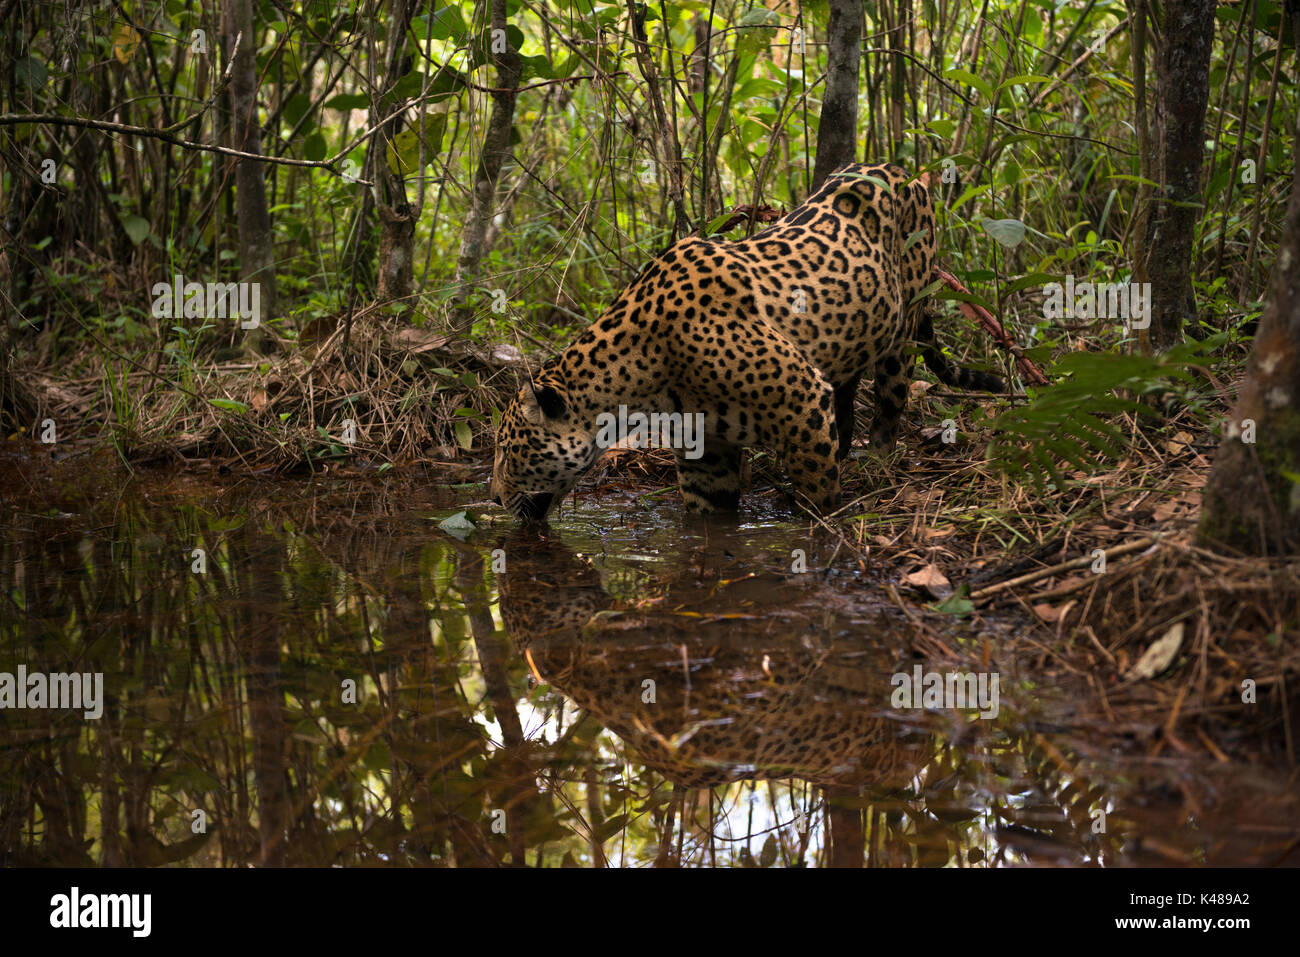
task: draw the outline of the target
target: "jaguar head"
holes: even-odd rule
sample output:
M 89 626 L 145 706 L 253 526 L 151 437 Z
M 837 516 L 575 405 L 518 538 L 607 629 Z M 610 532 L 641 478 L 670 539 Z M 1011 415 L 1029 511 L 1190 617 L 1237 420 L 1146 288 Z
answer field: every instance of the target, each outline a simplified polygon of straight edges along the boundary
M 491 490 L 494 499 L 518 519 L 542 523 L 554 505 L 558 504 L 600 455 L 595 433 L 583 422 L 579 422 L 562 382 L 540 380 L 524 385 L 504 413 L 498 431 Z

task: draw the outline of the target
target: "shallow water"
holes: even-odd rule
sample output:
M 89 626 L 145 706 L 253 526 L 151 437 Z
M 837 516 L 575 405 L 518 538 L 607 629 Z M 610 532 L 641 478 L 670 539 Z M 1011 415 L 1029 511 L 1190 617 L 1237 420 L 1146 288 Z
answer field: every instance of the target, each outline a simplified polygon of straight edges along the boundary
M 542 533 L 522 531 L 481 501 L 483 486 L 449 488 L 373 471 L 297 481 L 120 473 L 102 456 L 73 456 L 55 466 L 12 448 L 0 459 L 0 578 L 4 596 L 0 672 L 103 674 L 102 715 L 52 708 L 0 709 L 0 864 L 383 865 L 981 866 L 1283 863 L 1296 857 L 1297 813 L 1285 770 L 1172 756 L 1152 761 L 1082 707 L 1079 687 L 1047 687 L 1018 649 L 1018 623 L 940 625 L 942 644 L 1001 662 L 994 708 L 899 708 L 894 676 L 941 670 L 916 652 L 910 623 L 882 590 L 899 570 L 862 566 L 790 512 L 747 510 L 738 521 L 684 521 L 670 496 L 580 496 Z M 460 539 L 439 525 L 467 505 L 478 514 Z

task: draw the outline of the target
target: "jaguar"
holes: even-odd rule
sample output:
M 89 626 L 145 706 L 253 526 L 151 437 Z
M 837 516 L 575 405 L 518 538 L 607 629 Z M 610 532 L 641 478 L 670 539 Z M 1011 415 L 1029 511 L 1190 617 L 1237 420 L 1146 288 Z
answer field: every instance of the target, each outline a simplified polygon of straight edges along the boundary
M 958 367 L 940 352 L 923 295 L 935 267 L 935 219 L 927 173 L 915 178 L 898 165 L 851 164 L 833 172 L 807 200 L 752 237 L 733 241 L 692 236 L 681 239 L 648 264 L 588 330 L 523 384 L 503 415 L 498 429 L 491 493 L 515 518 L 542 522 L 604 451 L 596 420 L 623 407 L 647 414 L 705 415 L 703 443 L 693 454 L 675 449 L 681 497 L 689 511 L 736 510 L 740 501 L 742 448 L 763 445 L 779 454 L 799 501 L 818 510 L 831 509 L 840 499 L 839 464 L 851 451 L 855 399 L 862 377 L 871 375 L 876 403 L 869 436 L 873 447 L 892 449 L 908 396 L 917 345 L 928 367 L 944 383 L 964 389 L 1001 392 L 999 377 Z

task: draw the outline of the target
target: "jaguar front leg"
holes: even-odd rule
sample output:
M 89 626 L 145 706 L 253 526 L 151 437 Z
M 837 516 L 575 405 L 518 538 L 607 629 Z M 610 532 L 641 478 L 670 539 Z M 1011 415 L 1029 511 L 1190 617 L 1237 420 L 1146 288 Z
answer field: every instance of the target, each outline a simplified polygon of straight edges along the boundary
M 781 451 L 787 474 L 796 489 L 801 504 L 810 505 L 821 511 L 829 511 L 838 506 L 840 500 L 839 455 L 840 441 L 834 409 L 835 391 L 809 367 L 808 382 L 793 390 L 791 395 L 809 395 L 809 400 L 769 426 L 764 440 Z
M 850 455 L 854 428 L 855 410 L 855 401 L 861 378 L 860 372 L 837 388 L 834 393 L 835 409 L 835 422 L 839 437 L 837 459 L 842 461 Z
M 902 414 L 906 407 L 915 359 L 910 352 L 900 351 L 882 357 L 876 364 L 873 390 L 875 395 L 875 411 L 870 432 L 872 446 L 887 451 L 894 447 Z
M 675 454 L 681 493 L 687 510 L 693 512 L 734 511 L 739 507 L 741 477 L 741 448 L 718 438 L 705 436 L 698 458 L 687 458 L 688 450 L 677 448 Z

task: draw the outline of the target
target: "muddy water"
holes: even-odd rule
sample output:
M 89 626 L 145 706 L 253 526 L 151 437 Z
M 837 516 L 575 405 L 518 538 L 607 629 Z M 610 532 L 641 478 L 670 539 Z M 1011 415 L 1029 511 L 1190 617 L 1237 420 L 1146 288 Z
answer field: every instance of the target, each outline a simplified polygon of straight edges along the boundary
M 951 866 L 1277 863 L 1293 850 L 1295 809 L 1282 772 L 1180 758 L 1150 760 L 1078 707 L 1079 688 L 1046 686 L 1017 648 L 1017 622 L 938 624 L 944 646 L 989 654 L 999 694 L 963 708 L 902 708 L 896 676 L 942 669 L 918 651 L 908 619 L 881 591 L 898 570 L 861 566 L 789 513 L 748 511 L 732 522 L 685 522 L 668 496 L 583 497 L 541 533 L 521 531 L 480 502 L 469 529 L 442 523 L 485 495 L 482 486 L 441 487 L 409 477 L 356 473 L 302 481 L 119 473 L 105 458 L 74 456 L 57 465 L 8 449 L 0 462 L 1 673 L 103 675 L 97 709 L 8 706 L 0 712 L 0 864 L 333 864 L 615 866 Z

